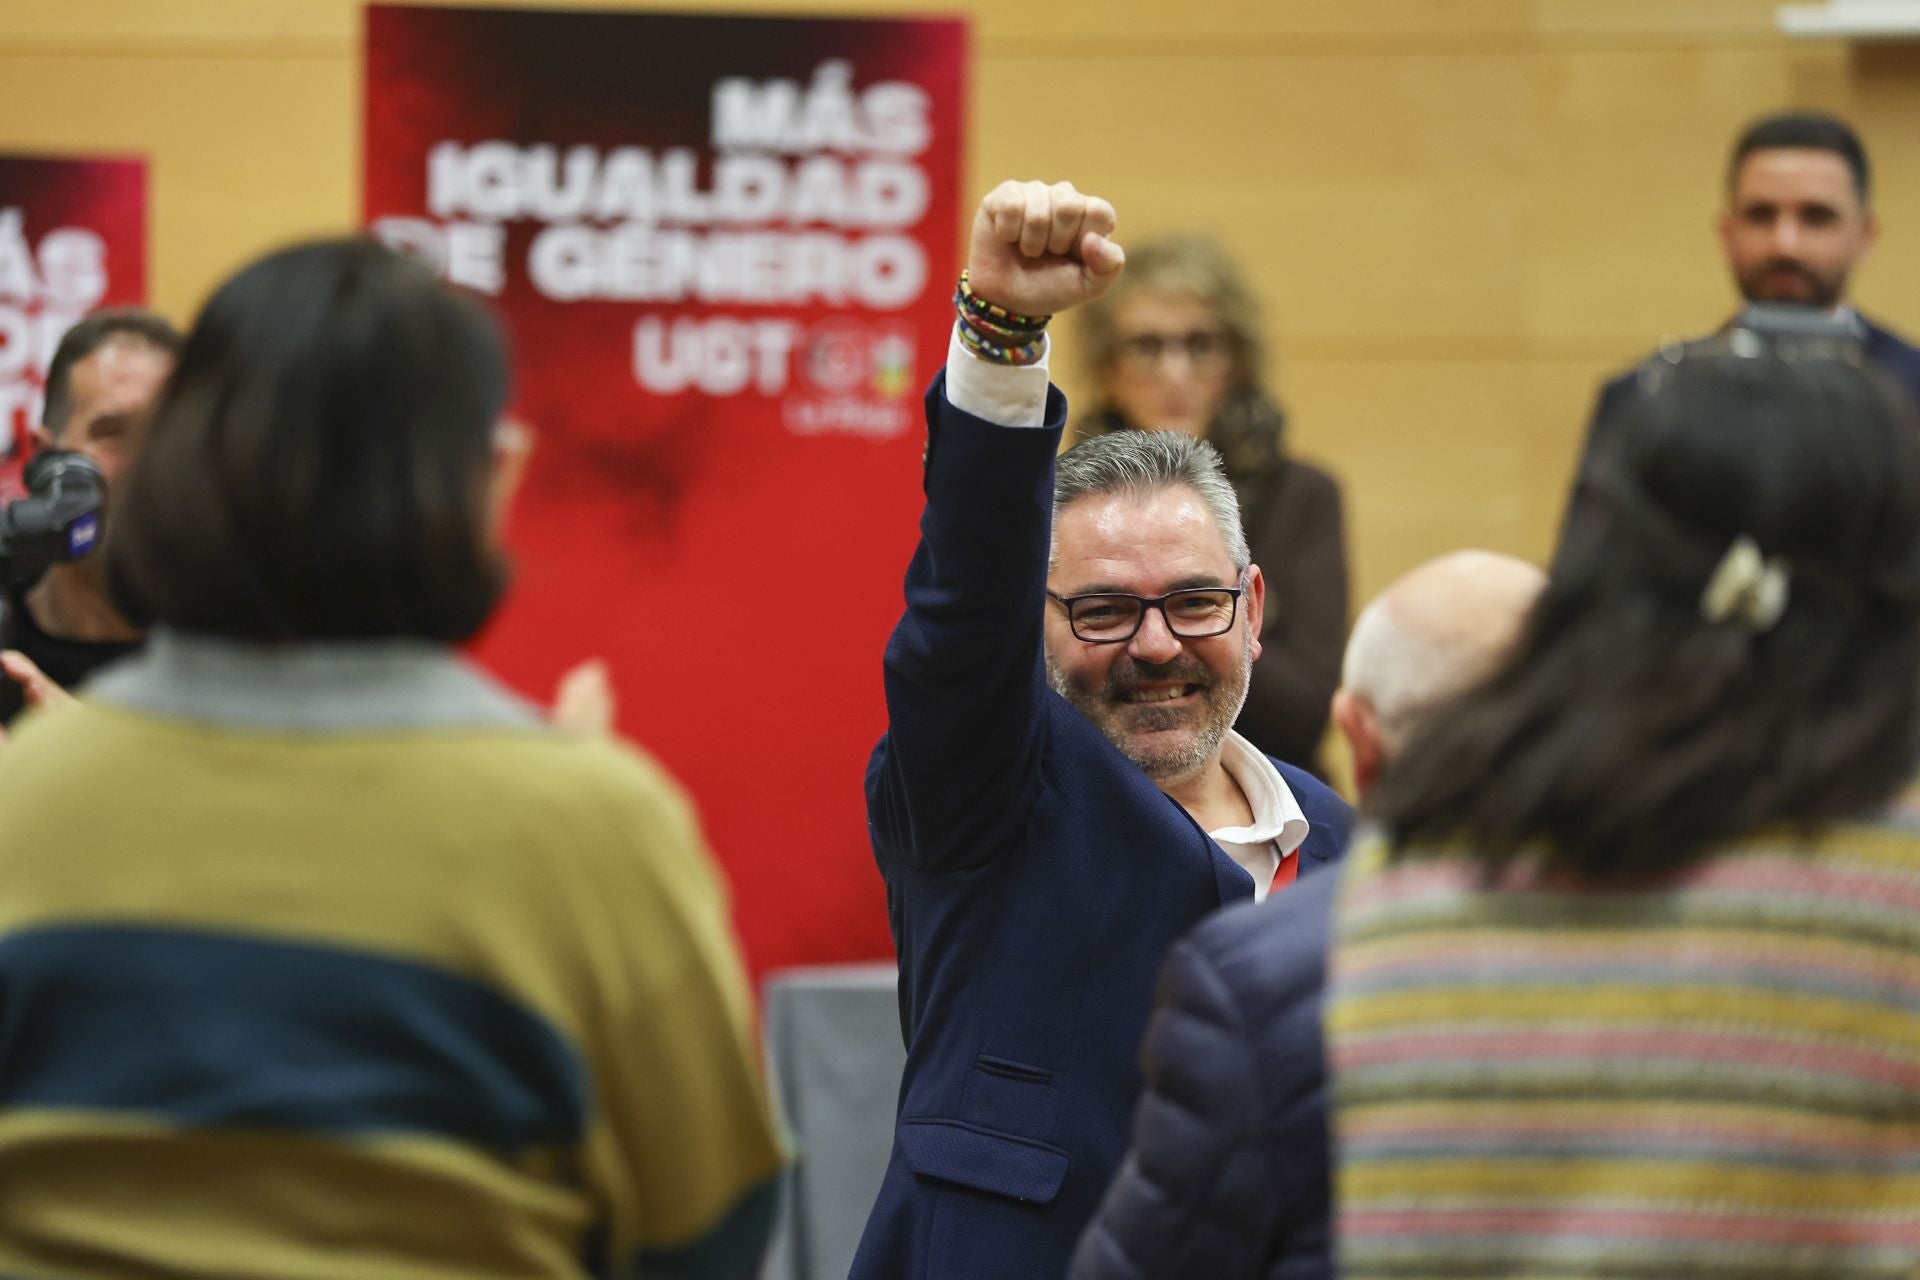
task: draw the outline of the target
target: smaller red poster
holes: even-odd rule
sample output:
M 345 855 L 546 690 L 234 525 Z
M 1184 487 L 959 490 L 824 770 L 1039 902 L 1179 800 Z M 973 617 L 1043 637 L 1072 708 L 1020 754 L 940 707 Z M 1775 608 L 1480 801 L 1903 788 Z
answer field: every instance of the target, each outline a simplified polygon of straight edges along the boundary
M 0 488 L 12 490 L 31 429 L 38 424 L 46 370 L 61 337 L 76 320 L 102 306 L 142 304 L 146 296 L 146 164 L 141 159 L 0 155 Z

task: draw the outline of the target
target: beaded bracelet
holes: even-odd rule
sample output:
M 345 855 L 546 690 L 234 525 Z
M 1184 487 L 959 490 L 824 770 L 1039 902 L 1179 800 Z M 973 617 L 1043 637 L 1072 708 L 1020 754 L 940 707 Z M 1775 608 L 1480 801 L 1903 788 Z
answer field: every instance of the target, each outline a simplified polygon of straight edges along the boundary
M 957 307 L 958 314 L 978 335 L 998 345 L 1005 346 L 1021 346 L 1035 341 L 1045 329 L 1037 328 L 1015 328 L 985 320 L 963 308 Z
M 1008 344 L 995 341 L 979 332 L 964 314 L 957 321 L 956 332 L 963 346 L 976 357 L 989 362 L 1011 366 L 1027 366 L 1037 363 L 1046 351 L 1045 333 L 1035 334 L 1031 340 L 1018 344 Z
M 972 290 L 968 272 L 963 269 L 954 297 L 959 335 L 964 346 L 977 357 L 991 362 L 1010 365 L 1029 365 L 1037 362 L 1045 351 L 1044 332 L 1052 316 L 1027 316 L 1012 312 L 982 298 Z
M 1045 328 L 1051 319 L 1051 315 L 1027 316 L 1012 312 L 981 297 L 971 287 L 969 270 L 962 268 L 957 291 L 957 305 L 988 323 L 1013 329 L 1038 331 Z

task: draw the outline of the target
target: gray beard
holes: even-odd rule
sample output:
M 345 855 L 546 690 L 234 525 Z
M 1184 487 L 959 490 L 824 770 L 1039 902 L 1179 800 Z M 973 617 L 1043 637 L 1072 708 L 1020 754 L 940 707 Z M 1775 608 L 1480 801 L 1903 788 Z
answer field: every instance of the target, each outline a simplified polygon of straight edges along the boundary
M 1247 699 L 1254 638 L 1249 628 L 1239 665 L 1219 682 L 1197 660 L 1188 665 L 1178 661 L 1161 668 L 1147 668 L 1124 658 L 1109 670 L 1107 680 L 1095 690 L 1073 688 L 1049 652 L 1044 663 L 1050 687 L 1073 706 L 1119 750 L 1159 786 L 1173 785 L 1194 776 L 1215 759 Z M 1153 752 L 1142 750 L 1130 731 L 1165 731 L 1189 724 L 1186 712 L 1144 704 L 1127 704 L 1119 701 L 1117 673 L 1134 678 L 1142 672 L 1185 680 L 1200 685 L 1208 701 L 1208 712 L 1182 748 Z M 1128 717 L 1126 729 L 1119 727 L 1113 716 L 1124 708 Z

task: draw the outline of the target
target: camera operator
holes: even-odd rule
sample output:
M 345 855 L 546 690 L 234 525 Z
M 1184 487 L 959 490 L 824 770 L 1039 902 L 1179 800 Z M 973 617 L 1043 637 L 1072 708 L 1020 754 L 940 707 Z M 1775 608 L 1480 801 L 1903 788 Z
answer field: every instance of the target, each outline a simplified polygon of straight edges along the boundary
M 33 431 L 36 448 L 74 450 L 98 466 L 109 494 L 136 457 L 149 409 L 172 370 L 184 340 L 168 321 L 153 312 L 130 308 L 103 310 L 81 320 L 63 338 L 48 368 L 42 424 Z M 0 665 L 0 724 L 9 723 L 24 707 L 86 680 L 95 670 L 137 649 L 142 637 L 114 605 L 107 591 L 103 556 L 89 555 L 17 577 L 15 565 L 0 565 L 0 648 L 10 651 Z

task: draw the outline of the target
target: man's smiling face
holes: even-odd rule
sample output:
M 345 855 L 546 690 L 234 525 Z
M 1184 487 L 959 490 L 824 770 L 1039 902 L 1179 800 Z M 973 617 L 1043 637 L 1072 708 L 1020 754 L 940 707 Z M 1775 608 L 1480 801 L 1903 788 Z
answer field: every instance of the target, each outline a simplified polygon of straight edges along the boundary
M 1258 632 L 1264 601 L 1264 582 L 1257 567 L 1251 568 L 1230 630 L 1201 640 L 1173 636 L 1161 610 L 1147 609 L 1133 638 L 1122 643 L 1094 644 L 1075 638 L 1064 607 L 1050 599 L 1046 606 L 1046 662 L 1050 684 L 1140 768 L 1163 787 L 1194 776 L 1214 760 L 1245 699 L 1251 664 L 1260 651 Z M 1055 522 L 1049 590 L 1061 598 L 1107 591 L 1154 598 L 1181 589 L 1243 585 L 1224 538 L 1199 494 L 1187 485 L 1176 485 L 1144 494 L 1125 492 L 1089 495 L 1069 504 Z

